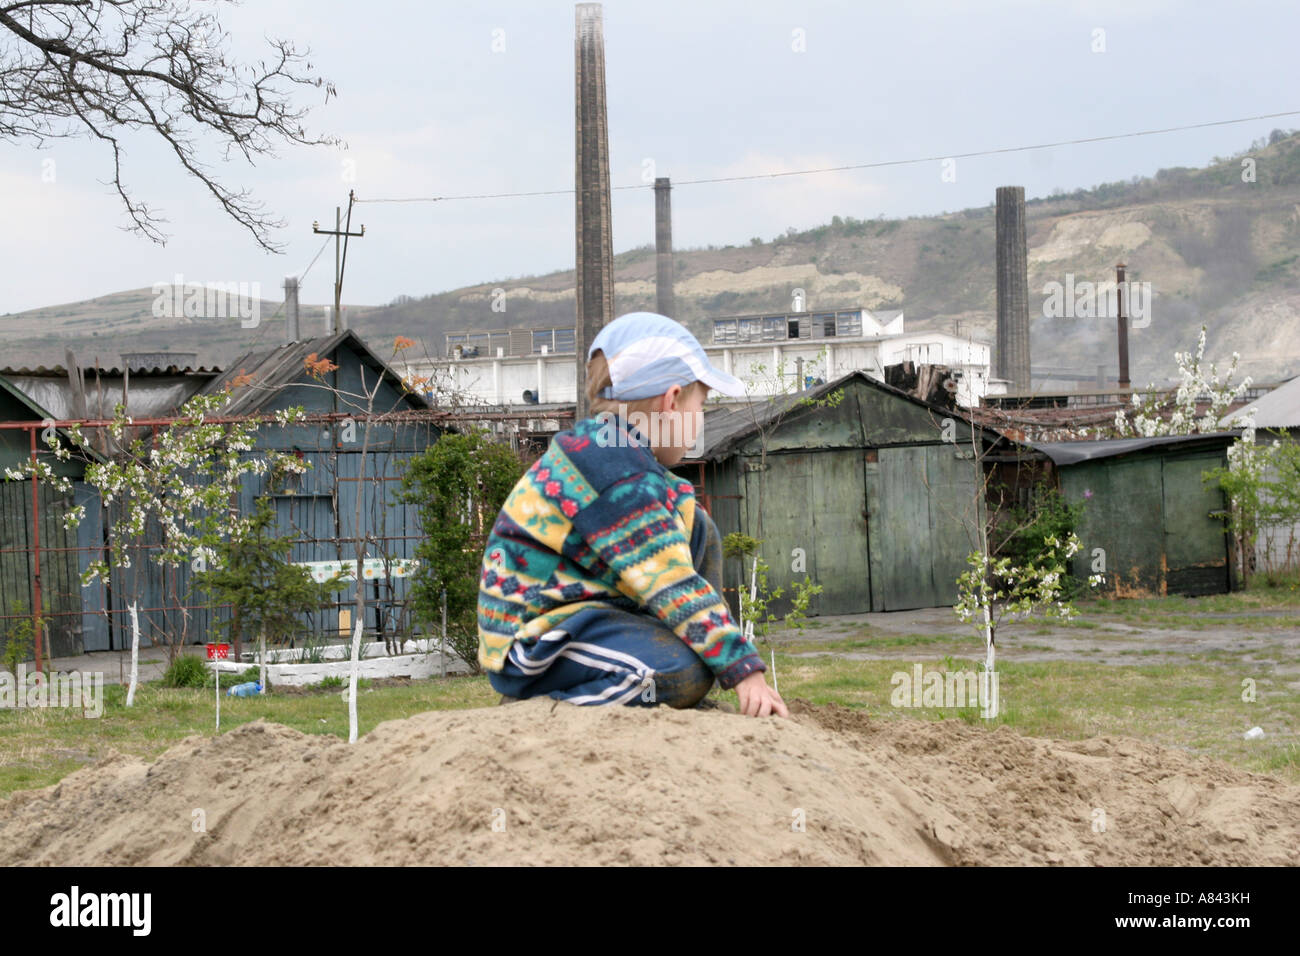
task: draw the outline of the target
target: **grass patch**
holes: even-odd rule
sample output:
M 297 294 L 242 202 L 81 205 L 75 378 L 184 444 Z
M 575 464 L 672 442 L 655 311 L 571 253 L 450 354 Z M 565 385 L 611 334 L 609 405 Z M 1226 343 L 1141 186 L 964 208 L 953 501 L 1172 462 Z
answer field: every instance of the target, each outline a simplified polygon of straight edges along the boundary
M 1270 586 L 1261 575 L 1255 577 L 1248 589 L 1224 594 L 1205 595 L 1196 597 L 1175 596 L 1121 599 L 1102 597 L 1078 600 L 1075 605 L 1082 615 L 1116 615 L 1124 617 L 1142 614 L 1191 616 L 1207 613 L 1232 614 L 1247 614 L 1251 611 L 1292 609 L 1300 606 L 1300 586 L 1295 578 L 1278 576 L 1276 586 Z
M 1243 702 L 1240 670 L 1207 663 L 1143 663 L 1120 667 L 1087 661 L 998 662 L 1002 712 L 997 719 L 983 720 L 973 707 L 967 715 L 955 709 L 892 707 L 893 673 L 910 670 L 914 662 L 787 657 L 777 651 L 777 671 L 784 698 L 801 697 L 817 704 L 833 703 L 859 708 L 880 719 L 965 719 L 991 730 L 1004 723 L 1027 735 L 1073 740 L 1100 735 L 1130 736 L 1226 761 L 1249 771 L 1268 772 L 1300 784 L 1300 771 L 1293 729 L 1300 726 L 1300 699 L 1288 690 L 1284 677 L 1257 676 L 1257 702 Z M 918 655 L 925 671 L 975 669 L 974 660 L 927 661 Z M 1264 726 L 1268 736 L 1262 741 L 1243 741 L 1242 734 L 1254 725 Z
M 931 635 L 919 634 L 898 635 L 894 634 L 878 634 L 868 638 L 857 637 L 823 641 L 788 641 L 778 640 L 764 641 L 760 639 L 758 643 L 766 654 L 773 646 L 781 653 L 834 653 L 904 648 L 916 646 L 956 645 L 972 643 L 969 634 L 956 635 L 952 634 Z
M 125 707 L 125 687 L 107 684 L 103 690 L 104 713 L 98 718 L 81 717 L 80 712 L 55 708 L 35 710 L 0 710 L 0 795 L 55 783 L 68 773 L 108 755 L 111 749 L 143 758 L 155 757 L 173 744 L 193 734 L 214 735 L 214 690 L 164 687 L 157 681 L 139 685 L 133 708 Z M 376 687 L 367 678 L 358 680 L 358 731 L 362 735 L 386 720 L 398 719 L 429 710 L 479 707 L 497 704 L 499 697 L 484 676 L 440 678 Z M 319 693 L 275 694 L 243 698 L 223 697 L 221 707 L 221 733 L 262 717 L 309 734 L 332 734 L 347 739 L 349 712 L 337 688 Z

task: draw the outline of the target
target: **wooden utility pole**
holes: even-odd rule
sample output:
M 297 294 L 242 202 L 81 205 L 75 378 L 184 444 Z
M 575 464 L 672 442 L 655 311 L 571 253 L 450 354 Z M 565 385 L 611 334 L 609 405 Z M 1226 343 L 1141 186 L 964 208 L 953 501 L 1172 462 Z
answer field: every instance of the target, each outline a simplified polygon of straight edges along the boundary
M 318 221 L 313 222 L 313 233 L 335 236 L 335 246 L 336 262 L 334 292 L 334 312 L 331 333 L 336 333 L 343 330 L 341 318 L 341 294 L 344 272 L 346 265 L 347 241 L 349 237 L 364 237 L 365 225 L 361 225 L 359 232 L 349 232 L 352 209 L 355 201 L 354 191 L 350 189 L 346 224 L 344 224 L 340 207 L 336 207 L 336 230 L 321 230 Z M 342 239 L 342 246 L 340 251 L 340 239 Z

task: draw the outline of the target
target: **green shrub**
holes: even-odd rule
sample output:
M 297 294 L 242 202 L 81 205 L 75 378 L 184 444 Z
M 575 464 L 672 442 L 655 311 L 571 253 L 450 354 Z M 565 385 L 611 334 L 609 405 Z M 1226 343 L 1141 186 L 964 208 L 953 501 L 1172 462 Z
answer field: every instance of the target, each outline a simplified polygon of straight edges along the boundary
M 1068 601 L 1073 600 L 1080 592 L 1082 584 L 1072 573 L 1072 561 L 1065 558 L 1065 543 L 1076 530 L 1084 509 L 1083 503 L 1073 504 L 1067 502 L 1057 489 L 1040 487 L 1035 489 L 1029 508 L 1011 508 L 1011 522 L 1015 529 L 1005 539 L 997 551 L 997 557 L 1010 557 L 1014 566 L 1037 565 L 1041 566 L 1058 565 L 1065 570 L 1061 583 L 1062 599 Z M 1059 543 L 1054 547 L 1046 543 L 1048 538 L 1053 538 Z
M 197 656 L 182 653 L 169 667 L 162 678 L 162 686 L 172 688 L 179 688 L 184 687 L 201 688 L 208 686 L 210 674 L 203 661 Z
M 1268 568 L 1257 573 L 1253 582 L 1256 586 L 1271 589 L 1296 590 L 1300 583 L 1300 572 L 1293 568 Z
M 43 620 L 38 617 L 35 625 L 29 616 L 17 617 L 28 613 L 20 600 L 13 600 L 10 607 L 10 614 L 17 618 L 6 631 L 6 641 L 3 659 L 4 667 L 16 676 L 17 665 L 28 660 L 32 653 L 36 629 L 43 626 Z
M 442 591 L 447 593 L 447 650 L 463 660 L 475 672 L 479 671 L 477 611 L 479 580 L 485 545 L 499 511 L 525 469 L 518 455 L 489 432 L 481 430 L 460 434 L 446 434 L 423 453 L 412 458 L 402 480 L 401 501 L 416 505 L 422 539 L 415 546 L 415 557 L 420 561 L 410 582 L 408 602 L 412 617 L 427 637 L 437 635 L 441 629 Z

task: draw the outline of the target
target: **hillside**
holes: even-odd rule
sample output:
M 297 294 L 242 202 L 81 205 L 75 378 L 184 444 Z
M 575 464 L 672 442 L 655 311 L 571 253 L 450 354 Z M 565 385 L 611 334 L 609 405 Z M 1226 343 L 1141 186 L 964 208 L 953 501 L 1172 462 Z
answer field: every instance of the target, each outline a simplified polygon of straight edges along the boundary
M 1201 324 L 1209 327 L 1208 359 L 1225 362 L 1233 350 L 1241 352 L 1243 370 L 1261 382 L 1300 373 L 1300 136 L 1277 133 L 1237 156 L 1217 159 L 1203 169 L 1162 169 L 1157 175 L 1039 199 L 1027 203 L 1031 316 L 1041 306 L 1048 281 L 1112 279 L 1116 261 L 1126 261 L 1131 281 L 1152 283 L 1151 324 L 1131 332 L 1133 378 L 1138 384 L 1170 378 L 1174 351 L 1192 347 Z M 719 248 L 680 250 L 676 254 L 678 316 L 706 340 L 708 316 L 788 309 L 791 288 L 804 288 L 809 308 L 904 308 L 910 329 L 953 329 L 992 342 L 995 304 L 993 205 L 942 216 L 863 221 L 847 213 L 816 229 Z M 228 362 L 251 340 L 236 322 L 160 319 L 151 315 L 152 292 L 148 288 L 4 317 L 7 364 L 62 363 L 65 346 L 115 365 L 119 352 L 174 348 L 183 340 L 206 364 Z M 404 296 L 386 307 L 349 307 L 349 324 L 378 342 L 407 334 L 431 355 L 441 354 L 444 331 L 472 327 L 566 325 L 574 321 L 573 271 L 508 281 L 495 281 L 419 298 Z M 1098 362 L 1115 367 L 1113 319 L 1047 319 L 1040 314 L 1031 322 L 1033 365 L 1095 374 Z M 616 255 L 616 312 L 654 308 L 654 251 L 648 246 Z M 258 333 L 263 344 L 281 340 L 280 303 L 267 303 Z M 487 308 L 496 287 L 506 288 L 510 319 Z M 324 327 L 322 309 L 303 305 L 303 331 Z M 1256 182 L 1243 182 L 1241 159 L 1254 158 Z

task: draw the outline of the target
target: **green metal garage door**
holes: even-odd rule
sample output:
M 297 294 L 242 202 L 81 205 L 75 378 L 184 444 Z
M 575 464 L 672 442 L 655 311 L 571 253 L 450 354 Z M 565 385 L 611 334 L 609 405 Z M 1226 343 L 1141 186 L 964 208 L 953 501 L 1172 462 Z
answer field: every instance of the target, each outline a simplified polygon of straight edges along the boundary
M 895 610 L 943 606 L 957 600 L 956 578 L 967 568 L 966 557 L 974 548 L 980 521 L 984 518 L 983 502 L 976 494 L 978 483 L 969 450 L 950 444 L 879 449 L 876 462 L 866 464 L 869 519 L 869 536 L 873 610 Z
M 1229 588 L 1226 536 L 1222 519 L 1210 517 L 1212 512 L 1224 510 L 1224 493 L 1216 486 L 1206 487 L 1201 473 L 1222 464 L 1221 456 L 1164 460 L 1163 465 L 1163 486 L 1165 571 L 1166 593 L 1193 595 L 1227 592 Z
M 819 615 L 862 613 L 870 610 L 870 575 L 865 514 L 864 451 L 857 449 L 768 454 L 762 513 L 763 559 L 769 564 L 768 583 L 771 590 L 781 586 L 788 597 L 792 583 L 807 578 L 824 589 L 810 600 L 809 613 Z M 759 471 L 745 470 L 747 522 L 751 534 L 758 536 Z M 772 604 L 775 613 L 784 614 L 790 605 L 784 598 Z M 806 570 L 793 569 L 799 548 Z

